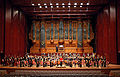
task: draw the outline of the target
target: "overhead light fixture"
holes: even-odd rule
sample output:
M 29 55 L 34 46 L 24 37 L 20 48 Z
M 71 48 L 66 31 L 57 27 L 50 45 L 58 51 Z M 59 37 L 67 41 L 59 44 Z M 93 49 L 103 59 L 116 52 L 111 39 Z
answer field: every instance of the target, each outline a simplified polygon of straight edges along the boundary
M 74 7 L 76 7 L 75 5 Z
M 53 8 L 53 6 L 50 7 Z
M 82 7 L 81 5 L 80 7 Z
M 88 7 L 86 10 L 88 11 Z
M 59 8 L 59 6 L 55 6 L 58 8 Z
M 65 8 L 65 6 L 62 7 Z
M 37 5 L 40 6 L 40 4 Z
M 68 6 L 69 8 L 71 7 L 69 6 Z
M 89 3 L 86 4 L 89 5 Z
M 74 5 L 77 5 L 77 3 L 74 3 Z
M 47 6 L 44 7 L 47 8 Z
M 49 4 L 52 5 L 52 3 Z
M 56 5 L 59 5 L 57 2 Z
M 15 13 L 16 15 L 18 12 L 18 10 L 16 10 Z
M 83 5 L 83 3 L 80 4 Z
M 71 3 L 68 3 L 68 5 L 71 5 Z
M 47 5 L 45 2 L 44 5 Z
M 63 2 L 62 5 L 65 5 Z
M 42 6 L 39 6 L 39 8 L 42 8 Z
M 34 4 L 31 5 L 34 6 Z

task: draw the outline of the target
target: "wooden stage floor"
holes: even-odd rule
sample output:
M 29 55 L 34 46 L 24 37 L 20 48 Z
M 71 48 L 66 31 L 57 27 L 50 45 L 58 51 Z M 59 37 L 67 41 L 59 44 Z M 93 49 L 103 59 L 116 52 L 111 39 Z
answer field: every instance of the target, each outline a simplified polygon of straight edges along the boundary
M 52 67 L 47 66 L 49 67 L 34 67 L 36 66 L 30 67 L 21 67 L 13 66 L 15 67 L 5 66 L 1 66 L 0 64 L 0 70 L 13 70 L 11 69 L 16 70 L 120 70 L 120 65 L 110 64 L 106 67 L 54 67 L 56 66 Z
M 58 67 L 60 68 L 56 67 L 34 67 L 36 66 L 30 67 L 14 67 L 4 66 L 0 66 L 0 71 L 3 70 L 1 71 L 6 71 L 7 74 L 9 74 L 13 72 L 19 71 L 26 72 L 24 71 L 30 72 L 28 71 L 32 72 L 30 71 L 35 72 L 39 72 L 37 71 L 42 72 L 48 72 L 46 73 L 51 72 L 49 73 L 53 72 L 51 71 L 59 73 L 62 72 L 73 72 L 71 73 L 86 71 L 87 72 L 94 71 L 99 72 L 100 70 L 100 72 L 105 74 L 110 75 L 112 71 L 117 71 L 117 75 L 118 74 L 120 73 L 120 65 L 110 64 L 106 67 L 71 67 L 73 68 L 69 67 Z M 120 77 L 120 75 L 118 76 L 119 77 Z

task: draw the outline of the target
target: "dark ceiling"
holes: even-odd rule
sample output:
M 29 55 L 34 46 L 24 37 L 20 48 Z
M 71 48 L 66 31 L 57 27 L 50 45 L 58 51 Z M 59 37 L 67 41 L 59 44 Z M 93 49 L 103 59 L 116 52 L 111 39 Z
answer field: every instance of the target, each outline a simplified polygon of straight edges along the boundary
M 108 4 L 109 0 L 11 0 L 14 6 L 19 8 L 32 19 L 42 19 L 47 18 L 45 19 L 54 18 L 91 18 L 94 14 L 98 13 L 98 11 Z

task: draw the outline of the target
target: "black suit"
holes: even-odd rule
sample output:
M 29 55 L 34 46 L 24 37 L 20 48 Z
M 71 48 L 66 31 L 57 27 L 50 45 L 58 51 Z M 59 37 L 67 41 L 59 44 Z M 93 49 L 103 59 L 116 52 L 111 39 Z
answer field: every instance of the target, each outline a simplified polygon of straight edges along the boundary
M 58 52 L 58 47 L 56 45 L 56 52 Z

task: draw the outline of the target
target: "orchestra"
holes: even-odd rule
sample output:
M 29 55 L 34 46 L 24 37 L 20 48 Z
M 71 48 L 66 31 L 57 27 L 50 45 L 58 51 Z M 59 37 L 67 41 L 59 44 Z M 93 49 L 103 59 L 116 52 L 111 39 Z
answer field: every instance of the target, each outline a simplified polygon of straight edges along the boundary
M 4 57 L 4 60 L 3 58 L 1 63 L 3 66 L 7 66 L 14 67 L 14 66 L 21 67 L 34 67 L 32 66 L 39 67 L 55 67 L 53 66 L 60 67 L 64 67 L 62 66 L 67 67 L 106 67 L 109 63 L 106 59 L 105 55 L 104 57 L 102 56 L 100 57 L 99 55 L 95 55 L 95 57 L 92 53 L 92 55 L 87 55 L 83 54 L 82 57 L 79 53 L 73 54 L 69 53 L 71 54 L 63 53 L 65 54 L 57 54 L 57 57 L 54 53 L 53 56 L 51 53 L 51 56 L 48 52 L 48 55 L 44 55 L 46 54 L 39 56 L 29 56 L 29 55 L 22 57 Z

